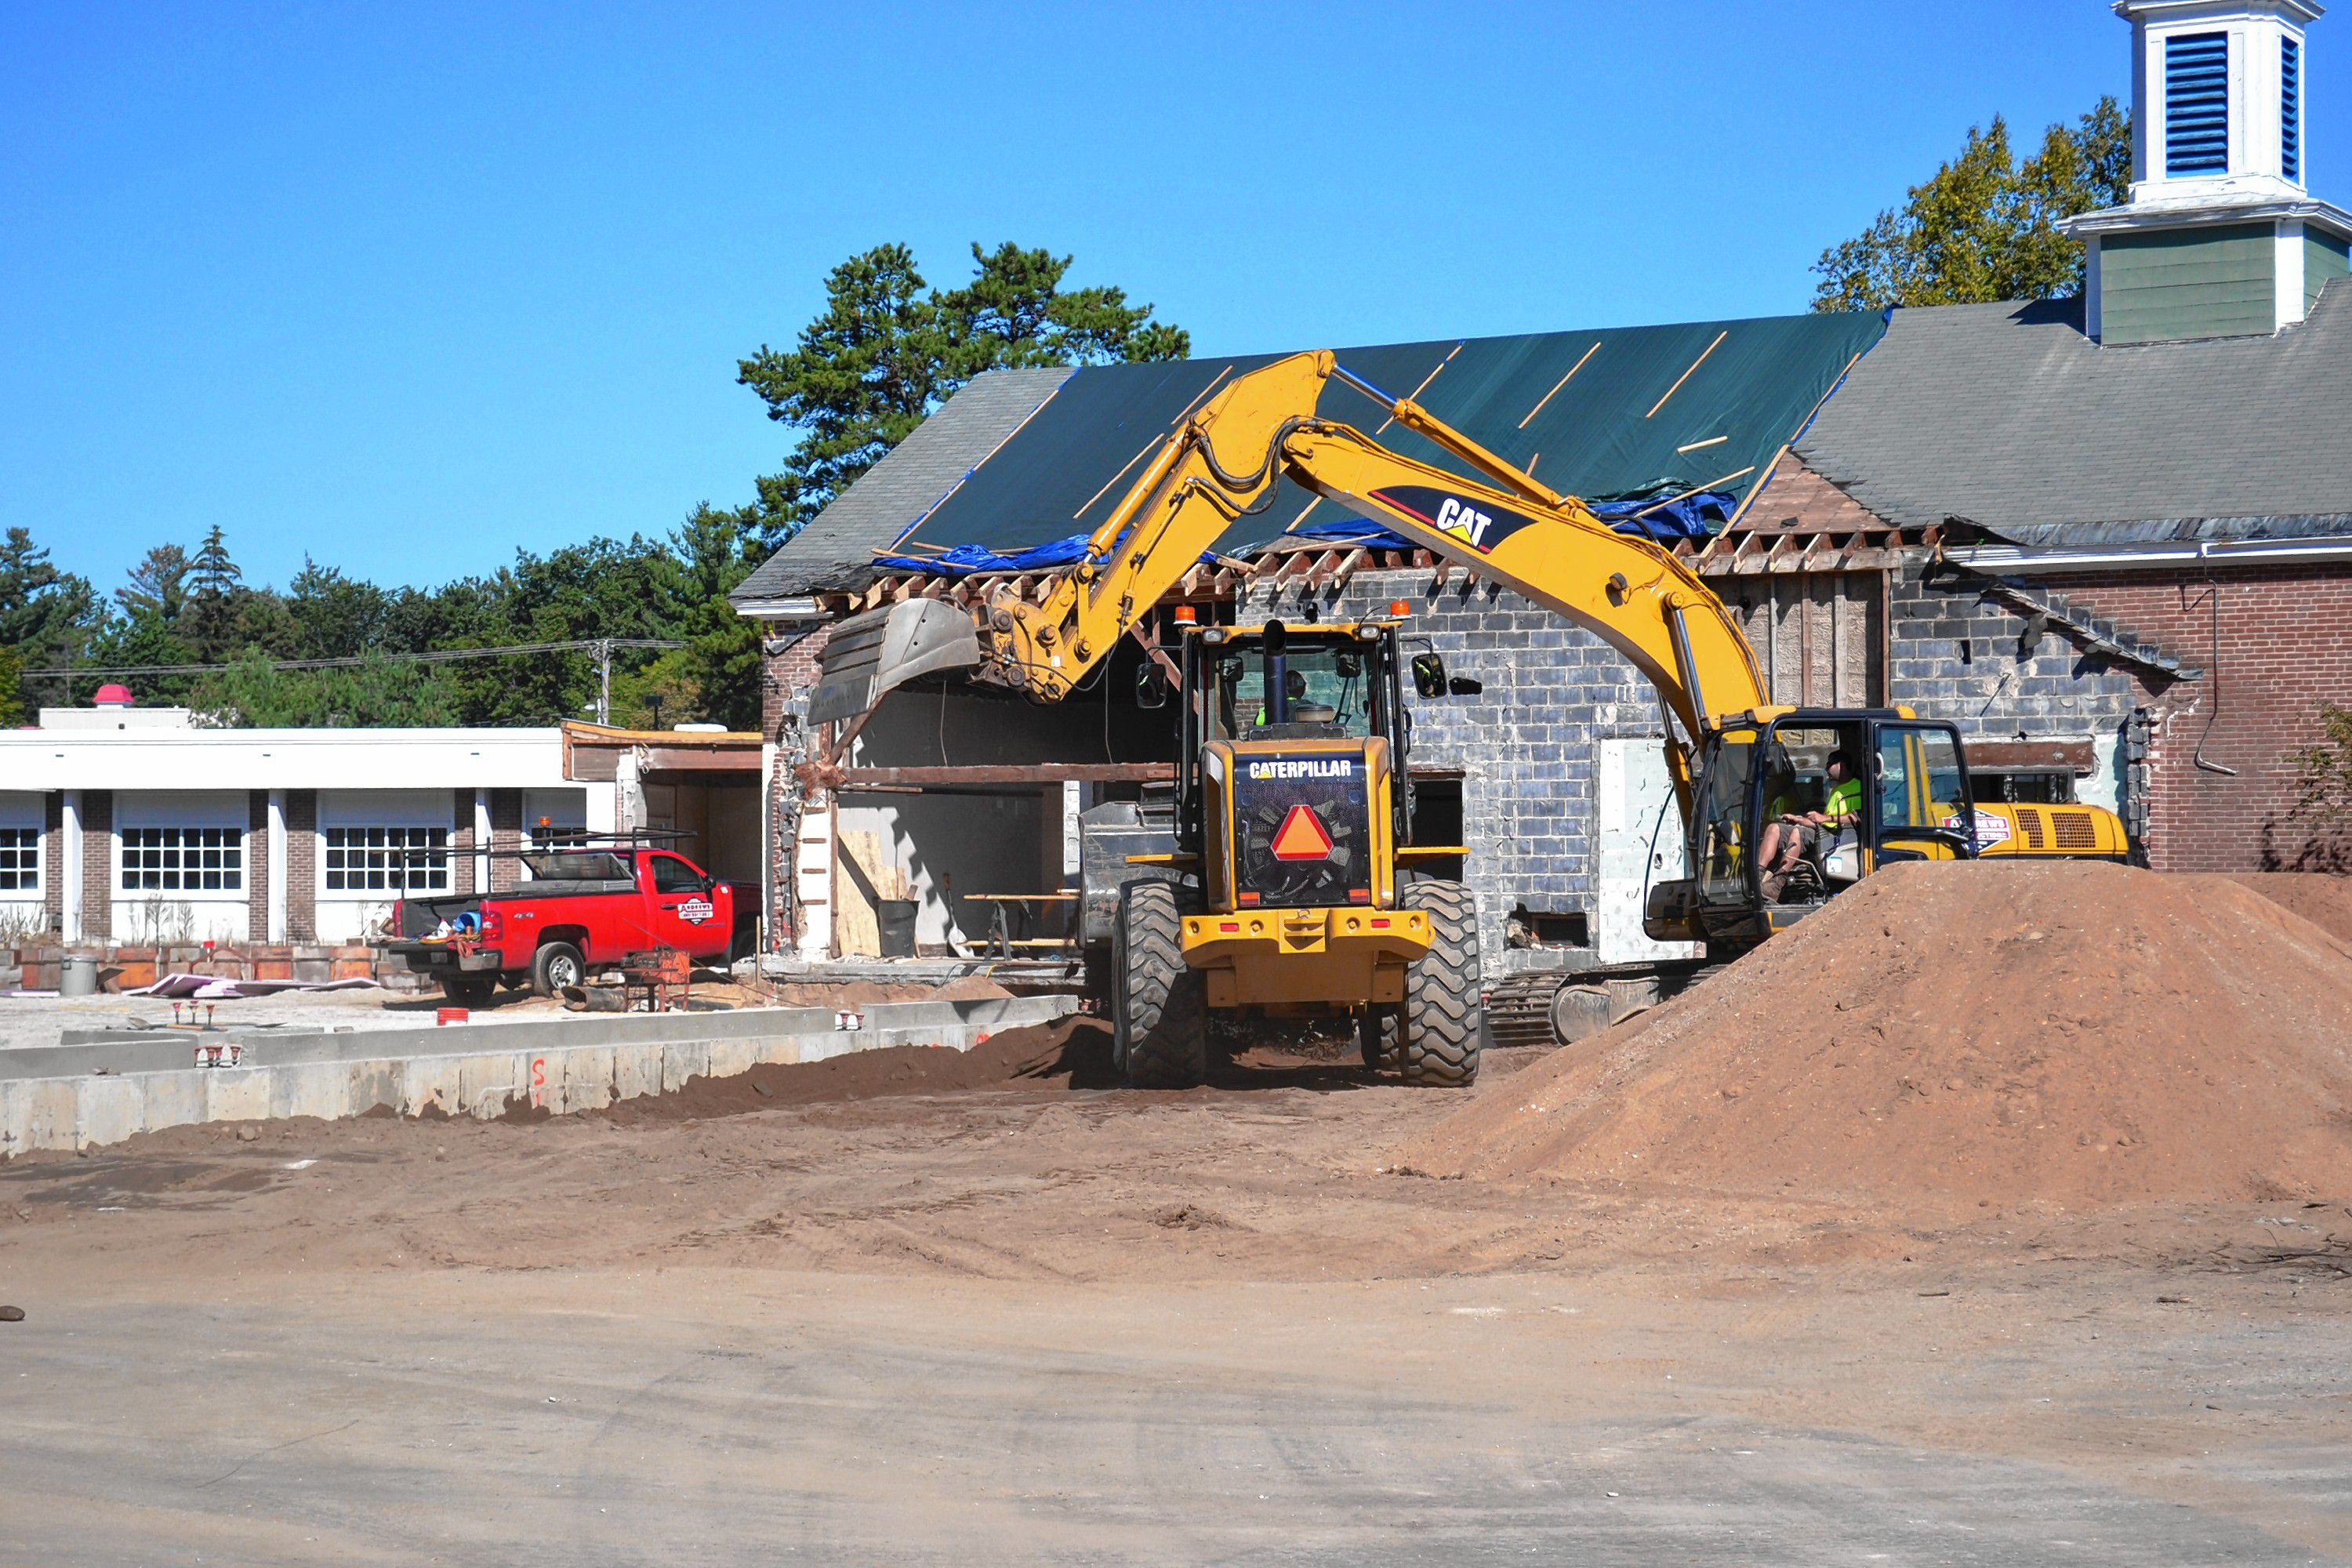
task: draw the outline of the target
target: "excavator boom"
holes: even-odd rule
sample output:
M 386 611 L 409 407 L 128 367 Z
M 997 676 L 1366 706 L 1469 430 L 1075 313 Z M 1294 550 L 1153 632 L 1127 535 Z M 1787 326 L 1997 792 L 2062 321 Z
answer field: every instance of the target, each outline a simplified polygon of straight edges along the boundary
M 1609 641 L 1655 684 L 1690 737 L 1767 700 L 1751 650 L 1719 600 L 1663 545 L 1612 530 L 1580 500 L 1552 490 L 1407 399 L 1390 397 L 1321 351 L 1291 356 L 1234 379 L 1175 431 L 1089 540 L 1085 558 L 1035 603 L 1004 595 L 987 610 L 980 677 L 1052 700 L 1063 697 L 1181 577 L 1237 518 L 1264 509 L 1283 477 L 1454 563 L 1504 584 Z M 1392 451 L 1350 426 L 1316 415 L 1323 387 L 1335 378 L 1370 397 L 1396 423 L 1424 436 L 1486 477 L 1479 481 Z

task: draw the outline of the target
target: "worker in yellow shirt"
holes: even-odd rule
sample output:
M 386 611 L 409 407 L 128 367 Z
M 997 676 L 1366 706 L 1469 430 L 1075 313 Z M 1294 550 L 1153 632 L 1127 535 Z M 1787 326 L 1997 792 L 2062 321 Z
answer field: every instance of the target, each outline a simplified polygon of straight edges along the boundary
M 1776 901 L 1801 858 L 1821 863 L 1823 846 L 1842 833 L 1858 831 L 1861 818 L 1861 781 L 1853 773 L 1849 754 L 1842 749 L 1831 752 L 1825 765 L 1828 785 L 1821 811 L 1799 811 L 1787 793 L 1775 797 L 1767 809 L 1769 819 L 1763 827 L 1759 845 L 1759 863 L 1763 868 L 1763 890 L 1768 900 Z

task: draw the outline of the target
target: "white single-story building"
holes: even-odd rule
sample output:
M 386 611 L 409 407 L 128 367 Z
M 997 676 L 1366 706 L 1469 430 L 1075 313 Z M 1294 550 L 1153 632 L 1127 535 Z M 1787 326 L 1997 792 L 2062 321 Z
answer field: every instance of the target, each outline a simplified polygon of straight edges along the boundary
M 702 731 L 643 733 L 583 725 L 506 729 L 221 729 L 199 727 L 186 709 L 134 707 L 121 688 L 104 688 L 94 709 L 43 709 L 39 727 L 0 732 L 0 934 L 61 936 L 68 942 L 152 945 L 179 942 L 333 942 L 364 940 L 401 896 L 509 887 L 520 872 L 511 854 L 546 834 L 674 826 L 696 835 L 683 848 L 709 861 L 721 813 L 707 807 L 691 822 L 674 802 L 692 791 L 755 799 L 758 739 Z M 744 772 L 740 792 L 678 781 L 733 773 Z

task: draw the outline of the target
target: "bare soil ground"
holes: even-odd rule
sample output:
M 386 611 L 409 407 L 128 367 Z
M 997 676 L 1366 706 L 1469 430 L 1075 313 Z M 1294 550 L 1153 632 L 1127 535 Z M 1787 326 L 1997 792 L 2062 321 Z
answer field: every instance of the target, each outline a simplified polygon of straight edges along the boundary
M 2352 1210 L 2312 1202 L 1989 1208 L 1968 1215 L 1658 1184 L 1436 1180 L 1401 1159 L 1460 1098 L 1371 1084 L 1337 1051 L 1252 1052 L 1204 1089 L 1172 1095 L 1104 1089 L 1098 1025 L 1003 1040 L 982 1063 L 834 1062 L 771 1069 L 610 1115 L 524 1124 L 377 1121 L 177 1130 L 88 1157 L 34 1157 L 0 1169 L 0 1297 L 28 1310 L 0 1331 L 0 1369 L 20 1373 L 0 1414 L 0 1479 L 37 1561 L 774 1562 L 789 1545 L 815 1561 L 1630 1561 L 1817 1562 L 1827 1539 L 1903 1561 L 2304 1562 L 2352 1550 Z M 1504 1093 L 1523 1053 L 1489 1068 Z
M 1986 1145 L 1989 1176 L 1856 1184 L 1871 1161 L 1800 1159 L 1699 1074 L 1708 1115 L 1653 1117 L 1662 1150 L 1685 1138 L 1778 1162 L 1771 1181 L 1670 1158 L 1625 1171 L 1523 1157 L 1527 1111 L 1596 1056 L 1501 1051 L 1472 1096 L 1375 1083 L 1335 1040 L 1258 1046 L 1184 1094 L 1111 1089 L 1098 1024 L 1003 1033 L 971 1056 L 898 1050 L 752 1073 L 593 1116 L 516 1123 L 366 1121 L 180 1129 L 86 1156 L 34 1156 L 0 1167 L 0 1299 L 26 1311 L 0 1328 L 0 1555 L 31 1562 L 938 1563 L 1128 1562 L 2301 1563 L 2352 1558 L 2352 1195 L 2308 1161 L 2297 1191 L 2231 1188 L 2252 1150 L 2206 1193 L 2081 1177 L 2128 1145 L 2034 1142 L 2032 1122 L 1891 1121 L 1859 1142 Z M 1483 1117 L 1503 1128 L 1507 1167 L 1482 1178 L 1432 1174 Z M 1952 1004 L 1998 1023 L 2014 968 Z M 2133 1003 L 2149 1037 L 2181 1032 L 2160 992 Z M 2136 994 L 2134 944 L 2097 984 Z M 1832 1073 L 1893 1069 L 1861 1052 L 1863 1027 Z M 2092 1053 L 2121 1096 L 2141 1093 L 2121 1059 Z M 2289 1042 L 2216 1037 L 2216 1049 L 2288 1053 Z M 2294 920 L 2223 900 L 2218 920 Z M 2260 1136 L 2232 1091 L 2231 1137 Z M 2279 1115 L 2308 1123 L 2308 1085 Z M 2315 981 L 2294 1017 L 2332 1004 Z

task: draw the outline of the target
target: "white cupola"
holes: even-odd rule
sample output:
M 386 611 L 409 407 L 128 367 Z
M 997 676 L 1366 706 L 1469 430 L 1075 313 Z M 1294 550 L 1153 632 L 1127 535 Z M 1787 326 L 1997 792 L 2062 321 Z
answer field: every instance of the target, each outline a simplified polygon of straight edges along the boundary
M 2309 0 L 2116 0 L 2113 9 L 2132 27 L 2133 184 L 2127 205 L 2077 216 L 2063 226 L 2088 247 L 2086 331 L 2105 343 L 2117 344 L 2273 332 L 2303 320 L 2326 283 L 2347 273 L 2352 216 L 2308 195 L 2305 109 L 2306 28 L 2324 10 Z

